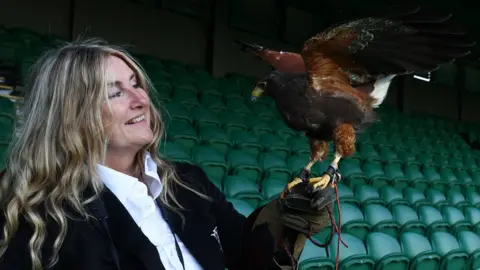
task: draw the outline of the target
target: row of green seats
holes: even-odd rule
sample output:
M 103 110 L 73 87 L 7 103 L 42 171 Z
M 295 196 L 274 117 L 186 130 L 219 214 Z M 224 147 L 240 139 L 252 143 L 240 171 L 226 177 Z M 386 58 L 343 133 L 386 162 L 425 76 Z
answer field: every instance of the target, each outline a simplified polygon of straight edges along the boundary
M 216 112 L 201 106 L 188 109 L 181 105 L 176 103 L 167 103 L 161 108 L 164 112 L 164 117 L 167 121 L 171 119 L 175 126 L 185 126 L 181 129 L 175 128 L 178 131 L 185 133 L 188 131 L 193 135 L 194 128 L 209 126 L 223 128 L 228 135 L 233 130 L 246 130 L 251 129 L 256 135 L 263 134 L 267 132 L 276 132 L 283 138 L 302 134 L 287 127 L 282 120 L 267 112 L 270 112 L 262 105 L 252 106 L 251 110 L 260 117 L 247 117 L 238 112 L 235 106 L 229 108 L 229 111 Z M 430 139 L 431 141 L 424 140 L 420 141 L 414 140 L 405 140 L 399 136 L 392 136 L 389 144 L 383 143 L 380 139 L 374 142 L 365 136 L 370 136 L 370 133 L 366 132 L 359 137 L 357 156 L 359 157 L 363 156 L 367 159 L 408 159 L 409 162 L 416 154 L 411 154 L 411 151 L 421 152 L 420 151 L 431 152 L 430 156 L 439 154 L 446 155 L 452 154 L 460 157 L 469 154 L 469 149 L 455 144 L 446 145 L 438 144 L 436 140 Z M 307 143 L 303 143 L 302 152 L 306 147 Z M 179 123 L 179 121 L 184 121 L 187 123 Z M 381 138 L 379 134 L 374 136 Z M 397 153 L 402 153 L 398 157 Z
M 387 206 L 391 206 L 397 204 L 409 204 L 415 207 L 425 204 L 438 206 L 451 205 L 460 207 L 471 206 L 480 207 L 480 196 L 478 188 L 471 189 L 465 188 L 442 190 L 432 187 L 428 187 L 424 190 L 413 187 L 406 187 L 402 189 L 386 185 L 379 188 L 364 184 L 357 184 L 352 188 L 340 182 L 338 186 L 341 200 L 345 202 L 352 203 L 359 205 L 366 205 L 372 203 L 379 203 Z M 291 179 L 288 175 L 288 171 L 282 172 L 265 174 L 261 179 L 256 181 L 243 174 L 233 174 L 227 175 L 221 180 L 217 180 L 213 172 L 207 169 L 207 173 L 212 181 L 224 192 L 229 196 L 235 198 L 249 200 L 255 206 L 262 203 L 262 201 L 268 201 L 278 196 L 285 186 Z
M 265 121 L 276 120 L 281 120 L 280 116 L 277 110 L 274 110 L 264 103 L 255 102 L 255 103 L 246 102 L 242 99 L 235 98 L 231 99 L 223 99 L 222 97 L 214 96 L 207 96 L 198 100 L 196 94 L 190 96 L 186 96 L 182 94 L 172 96 L 172 100 L 167 101 L 165 100 L 158 100 L 154 97 L 152 98 L 152 102 L 156 103 L 156 107 L 166 111 L 171 115 L 171 117 L 188 120 L 195 116 L 196 112 L 199 110 L 206 110 L 213 114 L 222 114 L 226 112 L 235 113 L 236 116 L 243 117 L 259 117 Z
M 233 168 L 242 168 L 242 170 L 236 169 L 238 174 L 248 169 L 249 173 L 247 178 L 257 181 L 265 171 L 275 172 L 280 171 L 286 172 L 284 178 L 292 178 L 309 160 L 309 151 L 293 153 L 288 145 L 273 144 L 274 139 L 280 140 L 278 136 L 267 134 L 262 136 L 263 140 L 257 141 L 251 141 L 245 140 L 244 132 L 232 132 L 229 138 L 225 135 L 219 140 L 220 129 L 207 128 L 200 140 L 193 134 L 188 138 L 191 145 L 187 145 L 177 140 L 186 139 L 173 130 L 171 136 L 167 135 L 168 141 L 162 145 L 162 151 L 167 156 L 173 159 L 197 162 L 203 166 L 205 170 L 215 172 L 215 181 L 221 181 Z M 441 189 L 453 188 L 466 186 L 473 188 L 480 185 L 480 172 L 474 162 L 469 170 L 465 168 L 467 162 L 457 168 L 453 166 L 444 166 L 444 164 L 422 164 L 411 161 L 407 163 L 393 162 L 378 162 L 370 160 L 359 160 L 346 158 L 341 160 L 339 164 L 340 171 L 344 178 L 344 182 L 352 186 L 360 184 L 370 184 L 377 187 L 388 185 L 399 187 L 413 186 L 420 189 L 424 189 L 431 186 Z M 314 173 L 322 173 L 332 157 L 330 150 L 330 156 L 323 163 L 318 163 L 313 169 Z M 290 141 L 296 141 L 293 136 Z M 241 138 L 235 140 L 239 134 Z M 473 159 L 467 159 L 473 162 Z
M 20 80 L 24 79 L 30 67 L 42 53 L 54 46 L 59 42 L 66 40 L 59 36 L 54 35 L 44 36 L 28 29 L 18 27 L 7 29 L 0 26 L 0 63 L 3 65 L 18 66 L 20 71 Z
M 480 207 L 480 194 L 478 190 L 463 190 L 451 189 L 444 191 L 434 188 L 428 188 L 424 190 L 417 189 L 412 187 L 408 187 L 403 189 L 398 189 L 391 186 L 384 186 L 378 189 L 368 185 L 356 185 L 353 189 L 341 183 L 338 184 L 340 198 L 344 202 L 354 204 L 360 206 L 364 206 L 372 203 L 381 204 L 391 208 L 393 205 L 402 204 L 408 204 L 415 208 L 424 205 L 431 205 L 437 207 L 447 206 L 466 207 L 470 206 L 475 207 Z
M 480 171 L 476 170 L 468 170 L 463 168 L 455 169 L 439 166 L 420 166 L 416 164 L 387 163 L 383 165 L 383 163 L 367 161 L 361 163 L 357 160 L 349 159 L 342 159 L 339 164 L 339 169 L 343 177 L 343 181 L 352 187 L 356 185 L 369 184 L 376 187 L 380 187 L 386 185 L 390 185 L 399 188 L 403 188 L 409 186 L 424 190 L 428 187 L 434 187 L 440 190 L 466 188 L 474 189 L 480 186 Z
M 446 269 L 450 270 L 463 269 L 478 269 L 480 265 L 480 236 L 470 231 L 463 231 L 456 237 L 447 232 L 439 231 L 428 237 L 423 235 L 411 232 L 402 233 L 399 240 L 380 232 L 369 232 L 364 241 L 350 234 L 342 232 L 341 237 L 348 247 L 341 245 L 338 252 L 340 264 L 338 269 L 359 270 L 417 269 L 428 270 Z M 307 242 L 299 260 L 299 270 L 305 270 L 334 270 L 337 253 L 337 245 L 338 235 L 334 234 L 331 243 L 325 248 L 318 247 L 310 241 Z
M 245 121 L 255 122 L 261 131 L 268 130 L 279 130 L 280 125 L 282 133 L 300 134 L 286 127 L 276 111 L 263 104 L 252 104 L 247 107 L 246 103 L 237 99 L 233 99 L 232 102 L 224 106 L 222 103 L 204 103 L 197 106 L 188 107 L 176 102 L 169 102 L 161 106 L 169 118 L 176 120 L 183 120 L 193 125 L 201 125 L 206 122 L 212 123 L 217 126 L 226 125 L 240 127 L 245 130 L 247 127 Z M 426 134 L 416 137 L 411 137 L 407 139 L 400 134 L 396 133 L 387 134 L 376 131 L 373 129 L 358 135 L 359 151 L 372 152 L 368 154 L 374 158 L 379 158 L 379 153 L 370 145 L 381 146 L 386 150 L 391 150 L 384 154 L 389 156 L 395 155 L 394 151 L 422 151 L 437 154 L 447 155 L 451 154 L 459 156 L 469 155 L 470 148 L 462 139 L 458 137 L 454 140 L 448 140 L 439 136 L 425 136 Z M 251 116 L 259 116 L 255 118 Z

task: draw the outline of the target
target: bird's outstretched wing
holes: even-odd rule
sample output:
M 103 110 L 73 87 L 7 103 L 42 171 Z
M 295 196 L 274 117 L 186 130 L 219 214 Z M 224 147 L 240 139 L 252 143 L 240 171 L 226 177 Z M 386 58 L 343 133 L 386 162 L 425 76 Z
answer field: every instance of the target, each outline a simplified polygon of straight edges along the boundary
M 329 88 L 334 84 L 337 89 L 342 85 L 347 88 L 373 82 L 381 76 L 429 72 L 436 70 L 439 66 L 469 54 L 471 48 L 476 43 L 466 39 L 465 32 L 449 24 L 450 14 L 435 14 L 423 13 L 418 7 L 398 9 L 393 14 L 350 21 L 330 28 L 316 35 L 304 43 L 302 54 L 308 74 L 309 85 L 318 90 Z
M 256 44 L 252 44 L 238 40 L 235 41 L 243 46 L 241 49 L 243 51 L 249 52 L 264 60 L 269 63 L 271 67 L 277 70 L 287 73 L 295 74 L 306 73 L 305 64 L 301 54 L 292 52 L 288 52 L 272 50 Z

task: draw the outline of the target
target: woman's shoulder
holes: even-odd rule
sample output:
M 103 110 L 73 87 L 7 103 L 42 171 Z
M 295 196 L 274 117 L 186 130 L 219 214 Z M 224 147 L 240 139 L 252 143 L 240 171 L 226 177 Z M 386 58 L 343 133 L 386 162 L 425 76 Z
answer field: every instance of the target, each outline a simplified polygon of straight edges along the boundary
M 173 162 L 174 169 L 177 174 L 182 182 L 192 185 L 199 185 L 206 187 L 211 183 L 207 175 L 203 169 L 198 165 L 190 163 L 184 162 Z

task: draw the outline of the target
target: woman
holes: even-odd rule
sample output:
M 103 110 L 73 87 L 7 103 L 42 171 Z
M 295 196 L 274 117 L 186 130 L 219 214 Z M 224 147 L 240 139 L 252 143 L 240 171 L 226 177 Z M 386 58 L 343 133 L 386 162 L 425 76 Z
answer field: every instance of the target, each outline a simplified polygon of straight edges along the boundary
M 12 143 L 11 154 L 1 182 L 0 200 L 4 214 L 0 223 L 4 229 L 0 244 L 0 269 L 75 269 L 93 270 L 115 269 L 119 270 L 140 269 L 265 269 L 280 264 L 290 264 L 290 259 L 278 244 L 280 240 L 297 236 L 299 232 L 314 223 L 314 233 L 325 226 L 325 204 L 333 201 L 330 195 L 317 211 L 309 206 L 300 206 L 307 214 L 292 214 L 287 207 L 280 208 L 274 203 L 256 211 L 248 220 L 236 212 L 220 191 L 213 186 L 199 167 L 187 164 L 169 162 L 159 157 L 157 150 L 164 129 L 159 113 L 150 103 L 148 92 L 152 87 L 143 70 L 125 51 L 95 40 L 74 43 L 46 53 L 34 66 L 27 84 L 25 122 L 19 137 Z M 301 247 L 304 242 L 295 240 L 286 247 L 291 252 L 296 244 Z M 295 204 L 296 199 L 287 196 L 287 202 Z M 306 224 L 298 223 L 298 217 Z

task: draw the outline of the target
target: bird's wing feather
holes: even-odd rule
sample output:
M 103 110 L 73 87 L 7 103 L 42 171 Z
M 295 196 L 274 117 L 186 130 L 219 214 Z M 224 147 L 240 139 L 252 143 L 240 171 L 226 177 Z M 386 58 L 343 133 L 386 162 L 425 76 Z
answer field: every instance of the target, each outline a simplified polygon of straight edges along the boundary
M 314 89 L 343 88 L 369 83 L 383 76 L 409 74 L 415 72 L 429 72 L 433 71 L 443 64 L 449 63 L 455 59 L 469 54 L 469 48 L 476 43 L 465 39 L 464 32 L 447 24 L 451 15 L 440 15 L 421 13 L 418 7 L 395 11 L 392 15 L 386 15 L 376 18 L 371 17 L 350 21 L 330 28 L 318 34 L 305 42 L 302 53 L 309 77 L 309 83 Z
M 292 52 L 278 51 L 261 46 L 256 44 L 252 44 L 245 42 L 237 40 L 236 42 L 242 45 L 242 50 L 247 51 L 267 62 L 274 69 L 281 71 L 285 73 L 296 74 L 301 74 L 306 72 L 305 64 L 301 54 Z

